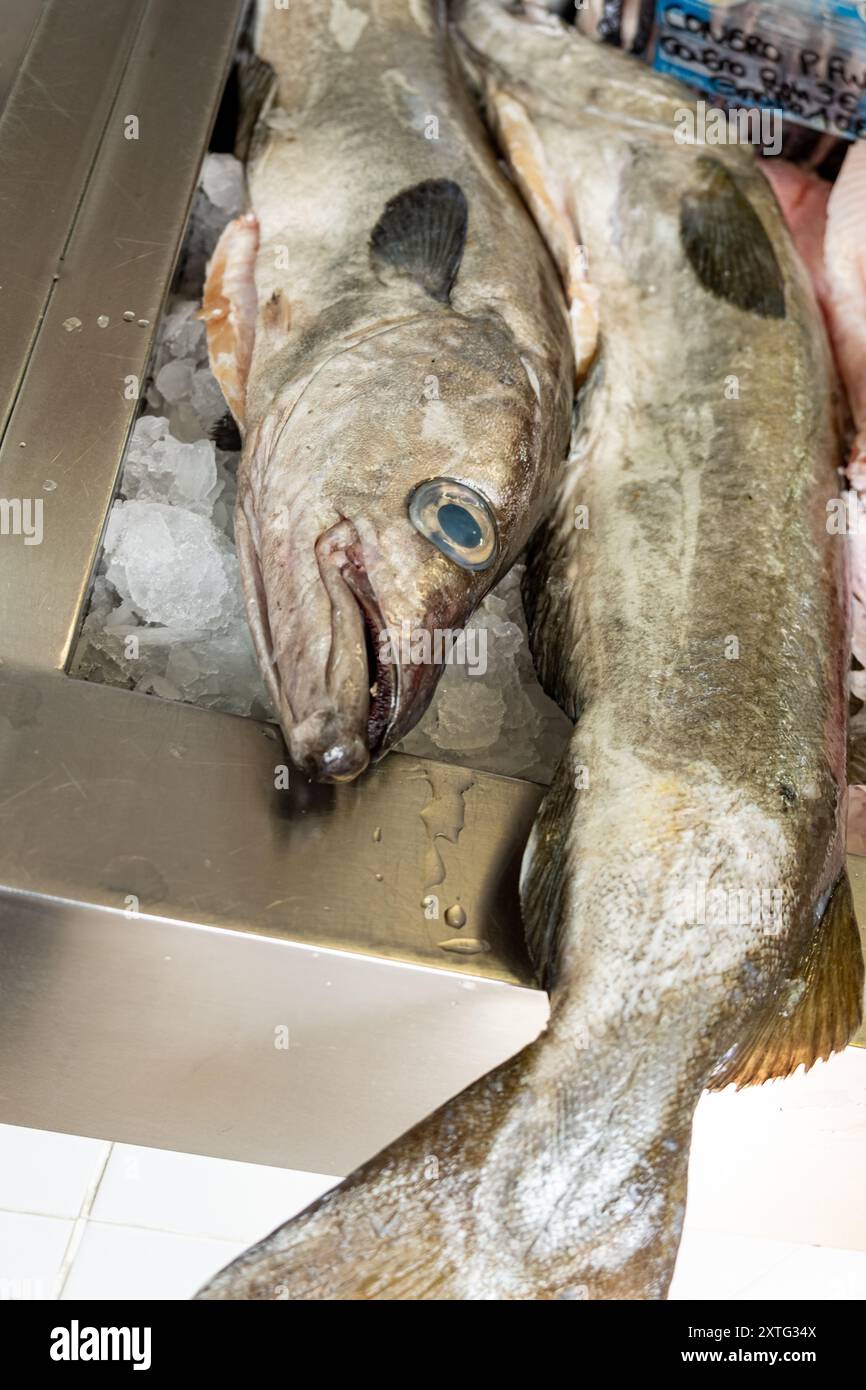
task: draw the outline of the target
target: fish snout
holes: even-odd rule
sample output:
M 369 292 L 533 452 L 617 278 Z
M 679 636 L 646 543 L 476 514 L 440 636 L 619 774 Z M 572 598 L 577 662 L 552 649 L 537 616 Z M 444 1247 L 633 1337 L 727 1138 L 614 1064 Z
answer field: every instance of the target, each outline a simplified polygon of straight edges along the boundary
M 352 780 L 361 774 L 369 764 L 370 754 L 364 732 L 350 719 L 333 710 L 316 711 L 288 730 L 289 751 L 293 763 L 307 774 L 321 781 L 339 782 Z

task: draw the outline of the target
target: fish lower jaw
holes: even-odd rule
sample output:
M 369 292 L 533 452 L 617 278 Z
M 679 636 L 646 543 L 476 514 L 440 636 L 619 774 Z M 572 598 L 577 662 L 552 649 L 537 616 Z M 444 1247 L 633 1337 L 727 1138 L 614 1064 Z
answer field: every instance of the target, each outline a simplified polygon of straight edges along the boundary
M 351 781 L 362 773 L 369 764 L 370 754 L 365 739 L 351 723 L 332 710 L 316 711 L 286 731 L 291 761 L 304 772 L 320 780 L 336 782 Z
M 375 760 L 382 756 L 390 745 L 388 736 L 394 726 L 398 700 L 398 666 L 393 661 L 385 660 L 383 640 L 386 629 L 386 623 L 366 570 L 358 544 L 350 547 L 340 571 L 342 578 L 358 605 L 363 623 L 370 693 L 370 704 L 367 721 L 367 745 L 371 759 Z

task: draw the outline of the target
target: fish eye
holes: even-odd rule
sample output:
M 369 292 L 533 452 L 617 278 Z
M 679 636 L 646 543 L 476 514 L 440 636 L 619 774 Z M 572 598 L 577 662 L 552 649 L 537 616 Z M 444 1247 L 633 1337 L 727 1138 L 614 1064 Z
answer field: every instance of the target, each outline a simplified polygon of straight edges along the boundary
M 435 478 L 420 484 L 410 496 L 408 506 L 410 520 L 417 530 L 444 554 L 464 569 L 475 571 L 484 571 L 495 563 L 499 549 L 496 522 L 490 505 L 482 495 L 469 486 L 449 478 Z

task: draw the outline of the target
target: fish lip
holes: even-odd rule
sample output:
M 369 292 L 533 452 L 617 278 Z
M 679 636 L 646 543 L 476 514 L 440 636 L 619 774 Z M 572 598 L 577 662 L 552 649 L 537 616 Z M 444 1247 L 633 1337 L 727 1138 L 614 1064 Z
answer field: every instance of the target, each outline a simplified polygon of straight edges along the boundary
M 381 637 L 387 626 L 380 604 L 370 581 L 360 544 L 357 540 L 346 549 L 346 561 L 340 569 L 341 576 L 359 606 L 367 639 L 367 660 L 371 691 L 374 686 L 379 693 L 372 698 L 367 724 L 367 744 L 371 760 L 381 757 L 388 747 L 388 737 L 395 724 L 400 692 L 399 666 L 397 662 L 383 661 Z

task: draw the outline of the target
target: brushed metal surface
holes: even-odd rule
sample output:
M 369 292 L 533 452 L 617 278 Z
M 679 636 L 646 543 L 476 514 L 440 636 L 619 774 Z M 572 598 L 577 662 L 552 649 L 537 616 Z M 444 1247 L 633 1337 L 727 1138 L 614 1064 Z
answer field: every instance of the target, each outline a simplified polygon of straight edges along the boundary
M 354 951 L 525 985 L 534 983 L 520 930 L 517 885 L 520 857 L 542 790 L 534 785 L 478 772 L 469 780 L 462 769 L 393 753 L 359 782 L 327 787 L 291 773 L 288 790 L 276 790 L 286 755 L 271 726 L 50 673 L 22 672 L 2 666 L 0 670 L 0 885 L 7 891 L 124 910 L 130 897 L 141 919 L 155 916 Z M 461 946 L 477 939 L 485 948 L 472 955 L 443 949 L 440 943 L 457 938 Z M 468 920 L 460 929 L 448 926 L 444 912 L 458 902 Z
M 0 1117 L 5 1122 L 342 1175 L 538 1034 L 548 1011 L 544 994 L 500 983 L 226 931 L 201 929 L 54 902 L 0 898 Z
M 4 108 L 10 92 L 21 68 L 35 30 L 48 0 L 1 0 L 0 5 L 0 115 Z
M 2 191 L 3 226 L 0 241 L 0 309 L 4 349 L 0 359 L 0 435 L 7 422 L 33 343 L 50 299 L 55 276 L 62 271 L 61 260 L 92 164 L 101 146 L 107 119 L 145 7 L 145 0 L 50 0 L 34 18 L 31 0 L 5 0 L 0 37 L 8 30 L 19 51 L 27 44 L 0 118 L 0 187 Z M 5 495 L 11 495 L 10 484 L 4 480 Z
M 517 876 L 522 847 L 542 789 L 516 781 L 464 770 L 393 754 L 360 782 L 326 789 L 292 776 L 285 792 L 274 787 L 283 747 L 267 726 L 110 688 L 2 666 L 0 678 L 0 1121 L 341 1174 L 535 1036 L 546 1018 L 547 997 L 534 988 L 518 919 Z M 454 954 L 439 943 L 455 938 L 487 944 L 480 954 Z M 468 920 L 462 929 L 448 926 L 444 911 L 458 901 Z M 288 1049 L 274 1045 L 282 1028 L 288 1029 Z
M 44 44 L 62 73 L 43 72 L 32 130 L 24 142 L 15 135 L 25 118 L 16 115 L 17 83 L 0 128 L 0 152 L 7 150 L 0 176 L 16 189 L 14 236 L 2 240 L 11 247 L 11 326 L 1 359 L 18 378 L 25 359 L 27 370 L 0 449 L 0 473 L 5 497 L 43 499 L 44 539 L 38 546 L 3 542 L 3 582 L 0 592 L 2 656 L 15 664 L 44 668 L 64 667 L 74 640 L 137 400 L 124 395 L 130 376 L 143 383 L 156 323 L 177 257 L 198 172 L 234 48 L 244 0 L 149 0 L 139 21 L 140 0 L 63 0 L 60 17 L 52 7 L 43 22 Z M 118 88 L 106 99 L 100 64 L 116 69 L 131 25 L 136 32 Z M 36 310 L 44 308 L 44 278 L 55 270 L 60 237 L 65 244 L 62 265 L 27 359 Z M 69 110 L 63 107 L 65 90 L 78 94 L 92 84 L 104 94 L 99 108 L 81 114 L 71 96 Z M 68 180 L 80 205 L 67 241 L 67 211 L 50 203 Z M 94 127 L 102 136 L 96 156 L 66 153 L 62 137 L 86 143 Z M 47 203 L 30 205 L 27 187 L 36 181 Z M 128 116 L 138 119 L 138 139 L 124 138 Z M 53 161 L 72 164 L 67 176 Z M 76 37 L 67 47 L 67 24 Z M 30 48 L 34 64 L 39 43 Z

